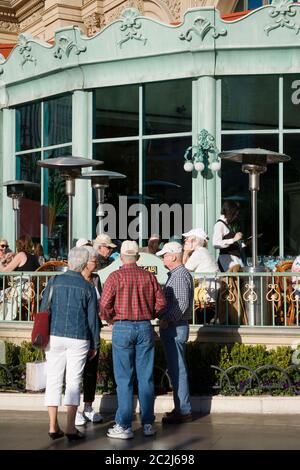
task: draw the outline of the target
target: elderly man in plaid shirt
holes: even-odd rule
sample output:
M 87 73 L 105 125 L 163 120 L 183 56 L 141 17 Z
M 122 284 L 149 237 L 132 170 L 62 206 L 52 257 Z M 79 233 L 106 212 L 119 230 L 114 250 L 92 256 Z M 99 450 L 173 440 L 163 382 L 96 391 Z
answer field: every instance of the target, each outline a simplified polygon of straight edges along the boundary
M 116 414 L 114 427 L 108 430 L 107 436 L 112 438 L 127 439 L 134 437 L 131 427 L 133 413 L 133 381 L 135 368 L 138 384 L 138 392 L 144 436 L 151 436 L 155 434 L 153 423 L 155 418 L 154 413 L 154 388 L 153 381 L 154 351 L 154 342 L 153 331 L 150 320 L 156 318 L 166 305 L 166 301 L 163 292 L 154 275 L 137 266 L 139 248 L 136 242 L 126 240 L 121 247 L 121 258 L 123 266 L 109 275 L 104 285 L 102 293 L 100 306 L 101 312 L 101 318 L 109 323 L 113 323 L 112 339 L 114 375 L 117 385 L 118 408 Z
M 189 336 L 189 321 L 192 317 L 194 288 L 192 276 L 182 263 L 183 250 L 182 245 L 176 242 L 170 242 L 165 244 L 162 250 L 156 253 L 158 256 L 162 257 L 165 265 L 169 270 L 169 276 L 164 288 L 167 302 L 167 307 L 160 315 L 160 337 L 164 347 L 167 362 L 168 370 L 171 379 L 173 390 L 173 395 L 175 407 L 173 411 L 166 413 L 162 420 L 163 424 L 172 424 L 192 421 L 191 406 L 189 394 L 188 377 L 185 356 L 186 343 Z

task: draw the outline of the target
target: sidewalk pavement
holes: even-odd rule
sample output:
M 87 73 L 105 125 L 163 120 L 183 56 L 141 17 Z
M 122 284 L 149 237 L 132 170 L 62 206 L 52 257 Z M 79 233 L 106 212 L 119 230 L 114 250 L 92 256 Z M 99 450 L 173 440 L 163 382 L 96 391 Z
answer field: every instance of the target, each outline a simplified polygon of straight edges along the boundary
M 153 437 L 144 437 L 140 422 L 137 418 L 132 425 L 135 435 L 134 439 L 127 440 L 108 439 L 106 435 L 107 430 L 114 422 L 114 414 L 106 414 L 104 423 L 98 424 L 89 423 L 78 428 L 86 434 L 86 439 L 69 443 L 65 437 L 52 442 L 48 436 L 48 417 L 47 412 L 23 411 L 1 411 L 0 412 L 0 450 L 103 450 L 116 452 L 124 450 L 176 451 L 187 450 L 300 450 L 300 416 L 293 415 L 217 414 L 195 415 L 192 422 L 179 425 L 162 425 L 161 420 L 162 415 L 157 415 L 156 420 L 157 435 Z M 65 429 L 66 413 L 59 413 L 61 428 Z

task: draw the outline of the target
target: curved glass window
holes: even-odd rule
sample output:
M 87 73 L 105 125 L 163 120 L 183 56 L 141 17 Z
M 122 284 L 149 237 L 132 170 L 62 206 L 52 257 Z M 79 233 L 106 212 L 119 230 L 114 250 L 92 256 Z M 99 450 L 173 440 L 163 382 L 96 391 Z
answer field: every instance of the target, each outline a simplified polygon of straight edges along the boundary
M 93 135 L 94 139 L 121 137 L 137 136 L 139 131 L 139 89 L 137 85 L 131 85 L 127 86 L 96 89 L 94 95 L 94 130 Z
M 67 250 L 66 234 L 67 230 L 67 199 L 65 195 L 64 181 L 59 178 L 56 172 L 43 169 L 37 166 L 36 161 L 71 154 L 72 128 L 72 95 L 66 95 L 43 101 L 29 104 L 16 109 L 16 177 L 38 183 L 41 187 L 27 190 L 21 204 L 21 235 L 29 234 L 35 241 L 43 244 L 45 254 L 53 257 L 66 256 Z
M 238 0 L 238 1 L 234 10 L 236 12 L 256 9 L 265 5 L 267 5 L 271 3 L 271 0 Z
M 154 134 L 161 134 L 185 132 L 191 131 L 192 127 L 192 89 L 190 80 L 174 80 L 174 81 L 150 83 L 144 86 L 144 102 L 145 106 L 144 113 L 144 127 L 143 132 L 145 135 Z
M 224 77 L 222 81 L 222 130 L 274 129 L 278 129 L 279 111 L 279 81 L 277 76 L 237 76 L 235 77 Z

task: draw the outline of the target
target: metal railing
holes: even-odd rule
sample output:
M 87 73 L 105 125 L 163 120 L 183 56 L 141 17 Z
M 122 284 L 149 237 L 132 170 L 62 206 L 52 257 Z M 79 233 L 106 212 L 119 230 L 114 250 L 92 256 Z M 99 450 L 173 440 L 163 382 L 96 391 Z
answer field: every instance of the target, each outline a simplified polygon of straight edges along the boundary
M 194 304 L 192 324 L 197 325 L 252 326 L 271 326 L 298 327 L 300 322 L 300 273 L 282 272 L 262 272 L 258 273 L 234 272 L 218 273 L 194 274 Z M 61 273 L 55 272 L 13 272 L 0 274 L 0 313 L 0 322 L 31 322 L 38 311 L 43 294 L 48 281 L 53 276 Z M 295 280 L 299 280 L 299 292 L 297 286 Z
M 0 273 L 0 322 L 28 322 L 33 321 L 35 315 L 39 308 L 43 293 L 50 277 L 59 274 L 58 272 L 12 272 L 10 273 Z
M 254 273 L 244 272 L 235 272 L 204 274 L 194 274 L 195 293 L 194 300 L 193 324 L 215 324 L 229 326 L 275 326 L 295 327 L 299 326 L 300 290 L 300 284 L 298 289 L 296 281 L 300 282 L 300 273 L 275 271 Z

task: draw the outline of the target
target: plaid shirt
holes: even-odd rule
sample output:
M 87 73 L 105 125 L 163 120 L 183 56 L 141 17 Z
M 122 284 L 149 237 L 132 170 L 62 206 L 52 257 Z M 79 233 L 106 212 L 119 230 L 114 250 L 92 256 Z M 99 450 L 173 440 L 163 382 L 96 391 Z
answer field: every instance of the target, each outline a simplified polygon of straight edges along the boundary
M 124 265 L 109 275 L 104 285 L 101 297 L 100 306 L 101 318 L 109 322 L 119 320 L 129 320 L 133 321 L 146 320 L 150 320 L 157 317 L 161 310 L 165 308 L 166 302 L 162 289 L 158 283 L 156 277 L 152 274 L 139 267 L 134 263 Z
M 160 318 L 166 320 L 174 322 L 185 320 L 189 320 L 192 318 L 192 314 L 194 295 L 194 288 L 193 279 L 190 273 L 183 265 L 179 265 L 167 274 L 169 276 L 164 288 L 164 292 L 167 300 L 167 306 L 164 311 L 160 314 Z

